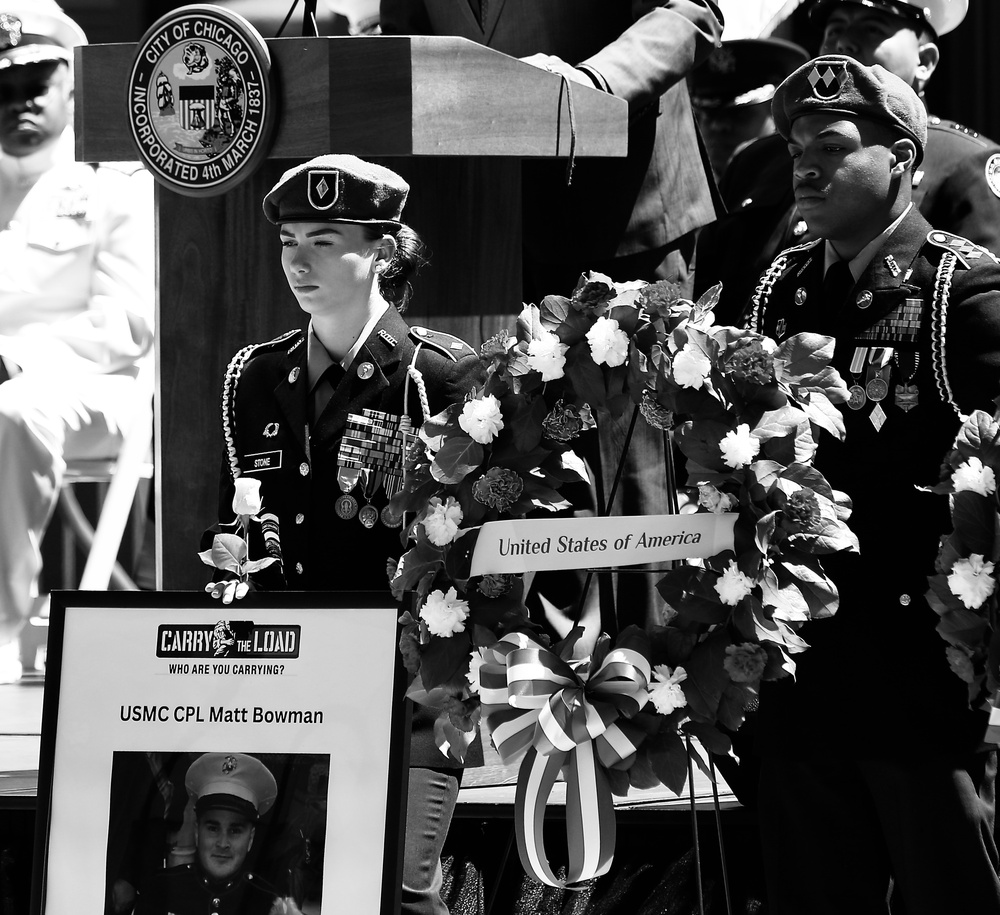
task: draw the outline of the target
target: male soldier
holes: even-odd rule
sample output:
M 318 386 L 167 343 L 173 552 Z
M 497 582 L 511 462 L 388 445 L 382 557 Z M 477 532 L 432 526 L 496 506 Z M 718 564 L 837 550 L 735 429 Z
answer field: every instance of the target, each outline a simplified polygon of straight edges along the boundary
M 290 898 L 279 899 L 277 891 L 248 869 L 247 858 L 254 842 L 258 820 L 272 807 L 277 795 L 277 786 L 273 775 L 260 760 L 246 754 L 208 753 L 195 760 L 188 769 L 185 784 L 190 797 L 194 799 L 196 860 L 192 863 L 169 868 L 153 878 L 137 899 L 135 915 L 209 915 L 267 915 L 272 912 L 290 913 L 299 911 Z
M 883 914 L 890 875 L 909 915 L 1000 912 L 997 850 L 993 838 L 995 751 L 980 752 L 986 716 L 968 709 L 965 685 L 949 670 L 934 615 L 924 598 L 941 534 L 949 528 L 947 504 L 915 488 L 935 481 L 962 414 L 979 407 L 991 411 L 1000 381 L 1000 266 L 989 251 L 949 232 L 932 229 L 913 203 L 911 173 L 921 167 L 927 140 L 927 115 L 915 91 L 881 66 L 866 67 L 846 56 L 828 55 L 806 63 L 777 88 L 773 105 L 775 123 L 792 156 L 796 205 L 821 239 L 782 252 L 766 272 L 754 299 L 752 326 L 780 341 L 801 331 L 828 334 L 836 340 L 833 364 L 850 384 L 850 401 L 843 410 L 845 441 L 824 440 L 817 455 L 817 468 L 854 502 L 850 524 L 860 541 L 860 555 L 830 557 L 825 564 L 841 594 L 835 617 L 808 625 L 802 634 L 813 646 L 800 657 L 796 676 L 764 685 L 757 733 L 762 756 L 758 810 L 772 911 L 778 915 Z
M 717 178 L 721 178 L 732 156 L 756 139 L 773 134 L 774 128 L 770 104 L 776 86 L 796 68 L 810 58 L 805 50 L 796 44 L 775 38 L 725 40 L 704 62 L 693 70 L 688 80 L 693 109 L 707 149 L 710 162 Z
M 50 0 L 5 4 L 0 0 L 0 377 L 0 613 L 0 683 L 18 679 L 21 672 L 17 637 L 36 602 L 41 561 L 39 543 L 54 508 L 67 459 L 113 457 L 121 447 L 122 429 L 130 417 L 137 360 L 151 347 L 153 320 L 153 241 L 152 186 L 147 172 L 74 162 L 72 48 L 87 42 L 81 29 Z
M 788 163 L 780 138 L 774 137 L 756 143 L 734 158 L 722 182 L 722 192 L 730 214 L 701 232 L 695 288 L 700 293 L 718 281 L 723 283 L 722 303 L 716 314 L 721 321 L 735 322 L 749 298 L 762 271 L 779 251 L 812 238 L 805 214 L 794 206 Z M 846 54 L 866 65 L 879 64 L 908 83 L 921 97 L 940 59 L 936 38 L 956 28 L 964 19 L 969 0 L 813 0 L 809 19 L 824 31 L 820 54 Z M 915 205 L 934 227 L 953 232 L 1000 253 L 1000 146 L 963 126 L 937 117 L 929 117 L 926 156 L 913 175 Z

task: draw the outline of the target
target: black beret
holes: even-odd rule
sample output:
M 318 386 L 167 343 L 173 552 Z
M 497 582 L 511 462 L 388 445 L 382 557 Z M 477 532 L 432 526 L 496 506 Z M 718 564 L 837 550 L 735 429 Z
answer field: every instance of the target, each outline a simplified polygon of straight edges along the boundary
M 324 155 L 286 171 L 265 197 L 263 203 L 264 214 L 271 223 L 278 225 L 290 222 L 312 222 L 393 223 L 398 225 L 410 186 L 397 174 L 389 169 L 351 155 Z
M 925 107 L 912 88 L 897 76 L 879 65 L 867 67 L 852 58 L 841 55 L 827 55 L 807 62 L 788 77 L 776 90 L 772 103 L 772 112 L 777 132 L 787 141 L 794 121 L 803 115 L 822 113 L 869 119 L 896 128 L 900 133 L 914 140 L 917 146 L 917 164 L 922 159 L 927 139 L 927 116 Z

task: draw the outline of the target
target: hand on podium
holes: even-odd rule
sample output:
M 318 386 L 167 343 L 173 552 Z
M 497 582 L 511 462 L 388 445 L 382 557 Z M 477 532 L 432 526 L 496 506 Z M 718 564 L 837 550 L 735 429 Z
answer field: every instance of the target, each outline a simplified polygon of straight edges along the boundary
M 569 80 L 585 85 L 591 88 L 599 88 L 587 72 L 571 65 L 553 55 L 542 53 L 537 53 L 519 59 L 536 67 L 565 76 Z

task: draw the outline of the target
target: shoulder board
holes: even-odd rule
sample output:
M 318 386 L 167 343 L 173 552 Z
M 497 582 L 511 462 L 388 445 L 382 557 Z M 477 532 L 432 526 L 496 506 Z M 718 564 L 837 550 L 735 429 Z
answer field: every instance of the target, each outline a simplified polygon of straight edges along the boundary
M 992 141 L 975 130 L 953 121 L 938 118 L 928 120 L 929 142 L 932 136 L 939 138 L 953 138 L 958 141 L 967 141 L 977 148 L 984 149 L 994 145 Z
M 930 244 L 954 254 L 966 269 L 974 263 L 984 258 L 997 262 L 996 256 L 986 248 L 979 245 L 961 236 L 938 229 L 933 229 L 928 233 L 927 240 Z
M 432 348 L 456 362 L 460 359 L 470 355 L 475 355 L 475 351 L 468 343 L 454 335 L 420 326 L 415 325 L 410 328 L 409 337 L 416 344 L 422 344 Z
M 799 245 L 789 247 L 779 252 L 778 257 L 787 256 L 787 255 L 810 250 L 814 248 L 823 241 L 821 238 L 817 238 Z
M 298 329 L 288 331 L 269 341 L 253 345 L 248 358 L 263 354 L 283 350 L 290 354 L 305 342 L 306 335 L 305 331 Z

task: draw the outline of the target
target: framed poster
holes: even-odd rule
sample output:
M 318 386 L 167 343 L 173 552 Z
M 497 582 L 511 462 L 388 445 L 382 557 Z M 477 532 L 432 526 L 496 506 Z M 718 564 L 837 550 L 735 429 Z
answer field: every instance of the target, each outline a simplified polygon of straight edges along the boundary
M 288 913 L 397 912 L 400 881 L 409 716 L 404 673 L 396 651 L 398 606 L 387 593 L 254 593 L 229 606 L 198 592 L 58 592 L 52 594 L 39 775 L 32 915 L 68 915 L 79 912 L 184 914 L 199 896 L 210 895 L 221 910 L 268 913 L 278 898 Z

